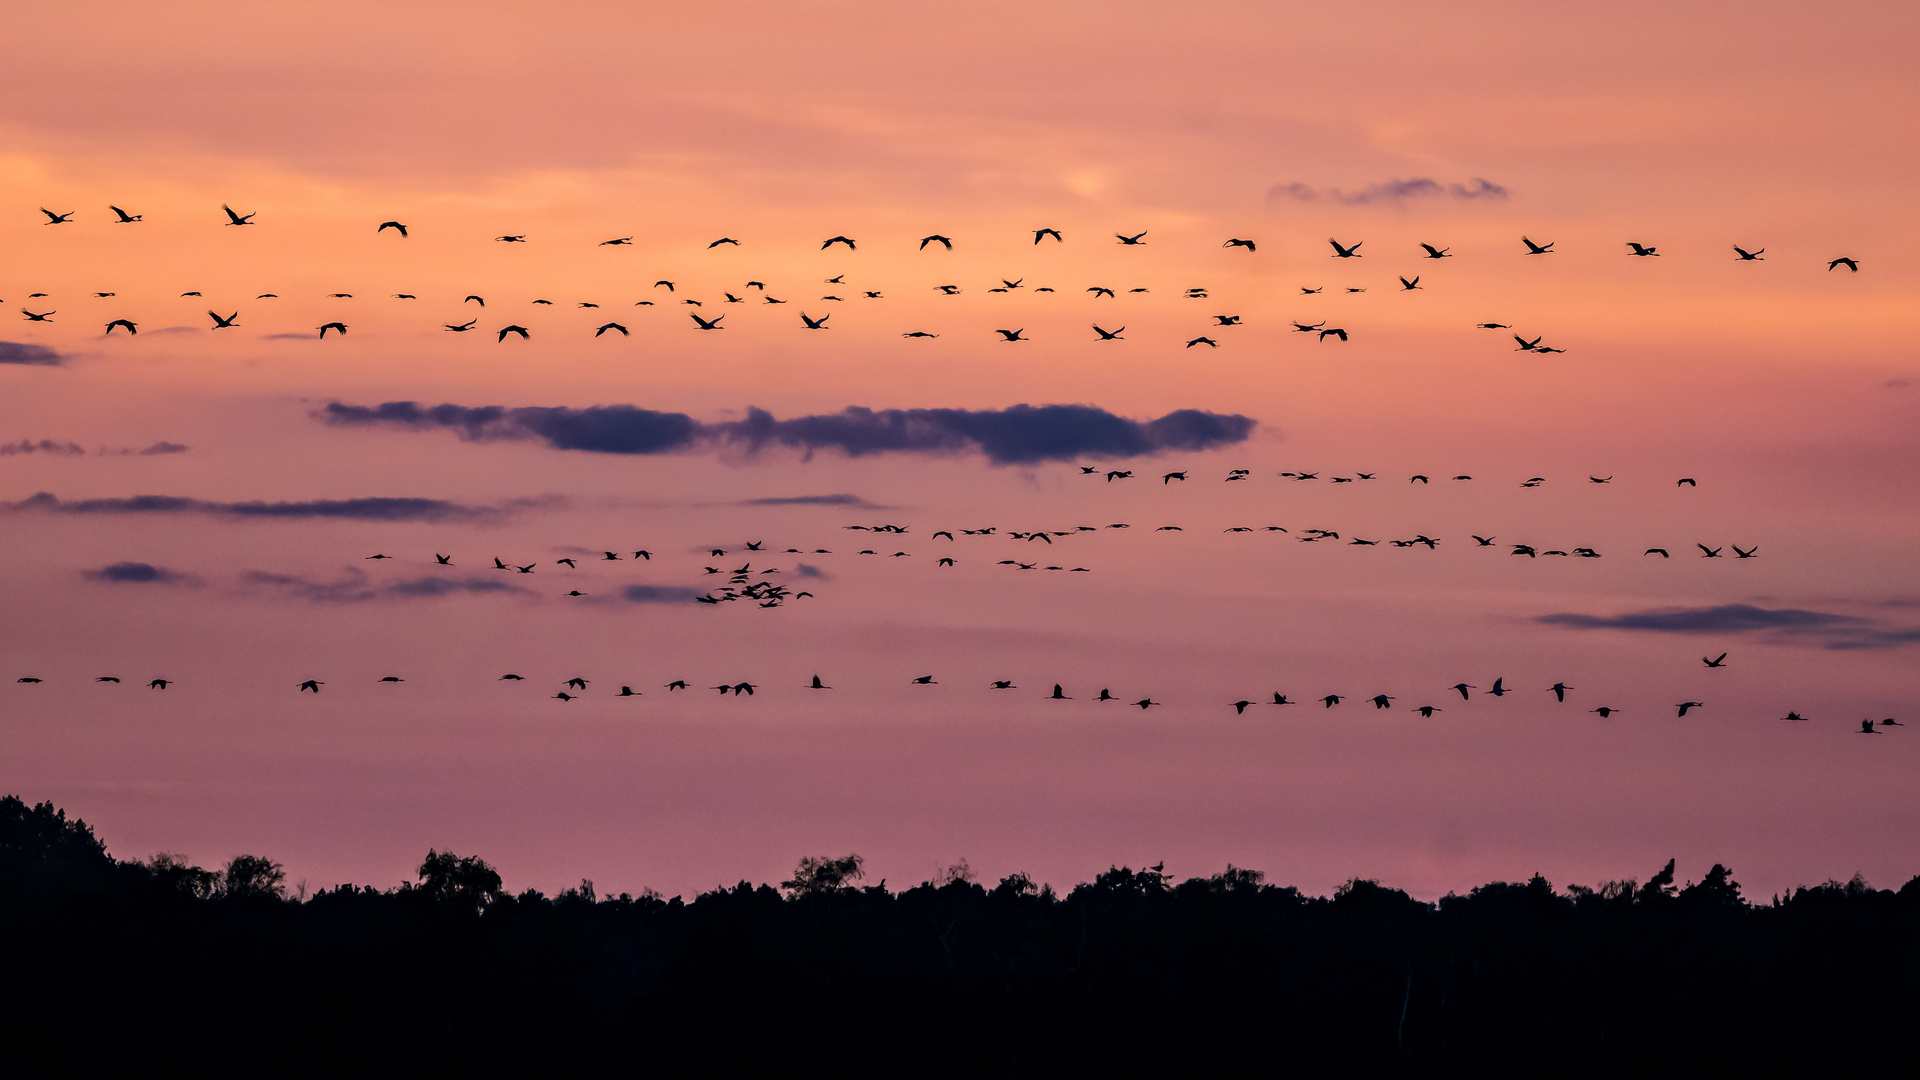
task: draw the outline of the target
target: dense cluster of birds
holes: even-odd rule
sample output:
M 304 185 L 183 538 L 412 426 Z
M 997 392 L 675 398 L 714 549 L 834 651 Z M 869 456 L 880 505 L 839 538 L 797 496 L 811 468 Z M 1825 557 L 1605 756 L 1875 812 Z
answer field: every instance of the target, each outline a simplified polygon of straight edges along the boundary
M 1219 709 L 1232 709 L 1236 716 L 1245 716 L 1250 708 L 1319 704 L 1326 711 L 1353 701 L 1369 705 L 1374 712 L 1396 709 L 1401 697 L 1393 694 L 1354 695 L 1336 692 L 1296 699 L 1278 691 L 1221 703 Z M 686 679 L 675 679 L 659 686 L 668 693 L 706 689 L 724 696 L 751 697 L 768 685 L 745 679 L 705 685 Z M 1150 695 L 1134 700 L 1105 686 L 1083 698 L 1092 703 L 1116 702 L 1145 711 L 1165 704 Z M 586 697 L 594 681 L 577 674 L 565 680 L 550 698 L 565 703 Z M 1498 699 L 1522 692 L 1498 676 L 1482 691 L 1482 696 Z M 1898 720 L 1890 717 L 1876 721 L 1861 719 L 1858 733 L 1878 734 L 1884 729 L 1905 726 Z M 1458 695 L 1461 704 L 1470 703 L 1481 686 L 1462 681 L 1441 689 Z M 1557 704 L 1565 705 L 1576 688 L 1559 681 L 1536 690 L 1554 695 Z M 309 678 L 290 684 L 292 692 L 319 695 L 328 682 L 318 678 Z M 1704 701 L 1686 700 L 1672 704 L 1677 720 L 1708 707 Z M 1083 700 L 1067 692 L 1063 683 L 1054 683 L 1041 700 L 1065 702 Z M 989 680 L 982 689 L 995 693 L 1021 689 L 1012 678 Z M 645 694 L 630 683 L 619 683 L 617 691 L 605 690 L 607 697 L 636 698 Z M 1447 709 L 1428 702 L 1405 709 L 1429 720 Z M 933 673 L 902 679 L 902 685 L 930 687 L 942 685 Z M 792 688 L 810 691 L 830 691 L 835 688 L 816 673 L 809 682 Z M 1605 720 L 1625 710 L 1603 704 L 1584 710 Z M 1727 653 L 1701 658 L 1704 667 L 1712 669 L 1727 668 Z M 405 677 L 389 674 L 368 681 L 378 686 L 406 683 Z M 149 688 L 163 690 L 175 685 L 175 679 L 157 678 L 148 681 Z M 1808 722 L 1811 718 L 1795 710 L 1779 718 L 1782 722 Z M 518 672 L 500 674 L 497 681 L 518 683 L 530 681 Z M 118 685 L 123 681 L 115 675 L 95 676 L 94 683 Z M 18 684 L 40 684 L 46 681 L 34 675 L 16 678 Z
M 686 306 L 693 331 L 725 330 L 726 304 L 788 305 L 796 298 L 769 295 L 765 281 L 748 280 L 717 298 L 677 296 L 678 281 L 662 278 L 653 284 L 650 297 L 631 302 L 633 307 Z M 885 288 L 850 283 L 844 272 L 823 280 L 834 289 L 806 302 L 816 304 L 885 300 Z M 440 324 L 445 332 L 493 334 L 497 342 L 531 339 L 533 328 L 516 321 L 481 330 L 479 314 Z M 1203 332 L 1185 340 L 1184 348 L 1218 348 L 1230 329 L 1246 325 L 1242 314 L 1215 313 Z M 1354 331 L 1322 320 L 1291 322 L 1292 331 L 1312 336 L 1317 341 L 1349 341 Z M 984 290 L 989 293 L 1056 294 L 1054 285 L 1028 285 L 1025 276 L 998 279 Z M 1094 284 L 1074 289 L 1095 301 L 1151 292 L 1149 287 Z M 1566 349 L 1545 343 L 1545 334 L 1511 333 L 1518 353 L 1561 354 Z M 1330 257 L 1344 265 L 1363 257 L 1364 240 L 1345 242 L 1329 237 Z M 1407 257 L 1424 263 L 1456 258 L 1451 247 L 1422 242 Z M 1126 323 L 1109 328 L 1103 318 L 1091 323 L 1092 341 L 1125 341 Z M 630 337 L 633 328 L 615 318 L 592 326 L 592 337 Z M 952 252 L 955 239 L 935 232 L 917 240 L 917 251 Z M 1555 241 L 1537 242 L 1522 234 L 1518 251 L 1524 256 L 1549 256 L 1558 252 Z M 816 315 L 796 308 L 799 330 L 830 330 L 831 312 Z M 237 306 L 225 314 L 208 308 L 209 330 L 241 328 Z M 223 226 L 255 227 L 257 212 L 243 214 L 222 203 Z M 349 322 L 337 318 L 313 327 L 319 339 L 348 336 Z M 106 320 L 104 334 L 138 335 L 140 325 L 129 317 Z M 400 242 L 412 235 L 408 224 L 391 218 L 374 226 L 375 235 L 391 232 Z M 1394 292 L 1424 291 L 1423 273 L 1396 274 Z M 843 234 L 822 239 L 819 250 L 859 251 L 859 242 Z M 1734 262 L 1765 262 L 1765 248 L 1731 245 Z M 1656 245 L 1627 240 L 1625 255 L 1636 258 L 1662 257 Z M 1115 244 L 1129 248 L 1148 246 L 1147 231 L 1112 234 Z M 1031 230 L 1033 244 L 1067 242 L 1061 230 L 1045 227 Z M 1220 246 L 1254 255 L 1260 246 L 1253 238 L 1227 237 Z M 1030 342 L 1025 326 L 991 330 L 1004 343 Z M 138 225 L 145 217 L 111 205 L 113 225 Z M 60 213 L 41 207 L 47 226 L 74 224 L 77 212 Z M 36 311 L 23 307 L 20 314 L 30 322 L 52 322 L 59 309 Z M 1827 270 L 1860 270 L 1858 259 L 1844 256 L 1827 260 Z M 1189 285 L 1179 295 L 1190 300 L 1210 300 L 1209 288 Z M 707 250 L 742 247 L 740 240 L 725 235 L 706 244 Z M 931 340 L 943 335 L 922 328 L 900 331 L 906 339 Z M 527 233 L 504 233 L 493 238 L 497 243 L 530 244 Z M 599 240 L 597 247 L 633 247 L 632 235 Z M 960 284 L 944 283 L 931 287 L 940 296 L 955 296 L 965 291 Z M 1485 320 L 1474 327 L 1492 331 L 1513 331 L 1512 323 Z M 1327 285 L 1295 285 L 1302 297 L 1325 294 Z M 486 308 L 486 297 L 468 293 L 459 303 Z M 1345 285 L 1335 291 L 1344 295 L 1367 293 L 1367 286 Z M 419 294 L 404 292 L 390 295 L 400 301 L 419 301 Z M 574 301 L 578 309 L 600 309 L 600 301 Z M 326 293 L 330 300 L 353 300 L 352 292 Z M 536 297 L 530 304 L 552 307 L 555 301 Z M 203 298 L 199 289 L 181 293 L 182 298 Z M 277 300 L 277 293 L 260 293 L 254 300 Z M 95 292 L 95 299 L 114 298 L 115 291 Z M 36 292 L 27 299 L 44 299 L 49 294 Z

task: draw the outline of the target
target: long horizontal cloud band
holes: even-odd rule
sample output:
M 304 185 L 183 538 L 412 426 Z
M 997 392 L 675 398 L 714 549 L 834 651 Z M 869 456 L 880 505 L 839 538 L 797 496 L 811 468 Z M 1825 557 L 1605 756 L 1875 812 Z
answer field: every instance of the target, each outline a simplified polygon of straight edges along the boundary
M 283 502 L 218 502 L 185 497 L 154 495 L 63 501 L 51 493 L 41 492 L 18 502 L 0 503 L 0 507 L 17 512 L 36 511 L 80 515 L 137 515 L 199 513 L 259 520 L 297 520 L 328 519 L 401 522 L 489 522 L 503 520 L 515 511 L 560 505 L 557 498 L 514 499 L 497 506 L 475 506 L 436 499 L 371 497 Z
M 536 440 L 555 448 L 621 454 L 655 454 L 713 446 L 741 446 L 750 452 L 769 446 L 838 451 L 853 456 L 887 453 L 983 453 L 994 463 L 1019 463 L 1085 457 L 1130 457 L 1170 450 L 1201 450 L 1245 441 L 1258 422 L 1245 416 L 1183 408 L 1149 421 L 1127 419 L 1090 405 L 1017 405 L 998 410 L 846 408 L 842 412 L 781 419 L 754 407 L 743 420 L 703 423 L 683 413 L 658 412 L 629 405 L 606 405 L 583 408 L 434 405 L 400 402 L 364 406 L 333 402 L 316 414 L 330 424 L 448 429 L 471 441 Z

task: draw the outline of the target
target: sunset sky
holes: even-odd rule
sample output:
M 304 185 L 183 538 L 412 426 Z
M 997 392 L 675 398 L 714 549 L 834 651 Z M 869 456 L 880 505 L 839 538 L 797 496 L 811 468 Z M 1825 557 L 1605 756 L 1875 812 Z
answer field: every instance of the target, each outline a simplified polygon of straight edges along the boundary
M 678 892 L 784 877 L 800 855 L 857 852 L 894 888 L 964 858 L 984 880 L 1020 871 L 1065 887 L 1118 863 L 1205 875 L 1230 862 L 1318 892 L 1359 875 L 1427 896 L 1539 871 L 1560 885 L 1730 865 L 1752 896 L 1857 873 L 1886 886 L 1920 873 L 1920 235 L 1919 12 L 1911 4 L 880 4 L 20 4 L 0 96 L 0 788 L 86 817 L 118 857 L 271 855 L 310 887 L 406 880 L 429 847 L 486 857 L 516 887 Z M 775 607 L 691 602 L 742 562 L 809 596 Z M 847 409 L 928 410 L 890 444 Z M 778 439 L 748 441 L 749 409 L 770 414 Z M 1514 543 L 1602 557 L 1511 555 Z M 1512 332 L 1565 352 L 1517 352 Z

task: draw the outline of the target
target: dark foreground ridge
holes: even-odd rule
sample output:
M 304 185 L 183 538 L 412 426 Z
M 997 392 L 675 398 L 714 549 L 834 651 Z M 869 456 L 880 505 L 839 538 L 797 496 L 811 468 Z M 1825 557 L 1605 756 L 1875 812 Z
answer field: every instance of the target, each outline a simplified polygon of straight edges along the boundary
M 1430 904 L 1367 880 L 1315 898 L 1237 868 L 1175 884 L 1160 868 L 1112 869 L 1062 896 L 1017 874 L 988 889 L 961 867 L 903 892 L 862 886 L 859 857 L 805 859 L 781 887 L 743 883 L 692 899 L 597 895 L 589 881 L 555 896 L 504 893 L 499 874 L 480 859 L 430 851 L 414 881 L 389 890 L 344 885 L 294 899 L 271 860 L 242 855 L 216 873 L 172 857 L 116 862 L 83 822 L 10 796 L 0 801 L 0 1030 L 14 1059 L 55 1063 L 48 1074 L 188 1071 L 201 1075 L 557 1075 L 588 1068 L 655 1074 L 1051 1076 L 1222 1075 L 1478 1076 L 1838 1075 L 1855 1068 L 1920 1068 L 1913 1013 L 1920 1000 L 1920 877 L 1896 892 L 1833 882 L 1750 904 L 1723 866 L 1680 888 L 1671 862 L 1651 879 L 1556 891 L 1545 879 L 1491 884 Z

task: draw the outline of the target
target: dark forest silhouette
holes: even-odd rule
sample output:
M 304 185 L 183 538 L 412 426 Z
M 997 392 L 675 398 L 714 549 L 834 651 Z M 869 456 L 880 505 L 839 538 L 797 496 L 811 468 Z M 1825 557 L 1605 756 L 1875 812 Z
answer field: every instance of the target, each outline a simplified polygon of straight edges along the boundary
M 354 1075 L 551 1075 L 578 1068 L 709 1075 L 755 1069 L 786 1075 L 1323 1075 L 1811 1075 L 1889 1065 L 1920 1073 L 1920 877 L 1895 892 L 1833 881 L 1753 904 L 1723 866 L 1682 887 L 1671 861 L 1650 879 L 1555 890 L 1545 879 L 1492 883 L 1430 904 L 1364 879 L 1317 898 L 1240 868 L 1176 883 L 1161 867 L 1114 868 L 1062 895 L 1017 873 L 987 888 L 962 864 L 903 892 L 865 884 L 860 857 L 806 857 L 780 887 L 742 883 L 694 897 L 600 896 L 588 880 L 555 896 L 506 892 L 499 873 L 479 858 L 429 851 L 415 880 L 390 889 L 346 885 L 292 897 L 277 863 L 243 854 L 216 872 L 169 855 L 117 862 L 82 821 L 11 796 L 0 800 L 0 1029 L 11 1056 L 59 1063 L 49 1072 L 190 1070 L 203 1075 L 353 1071 Z

